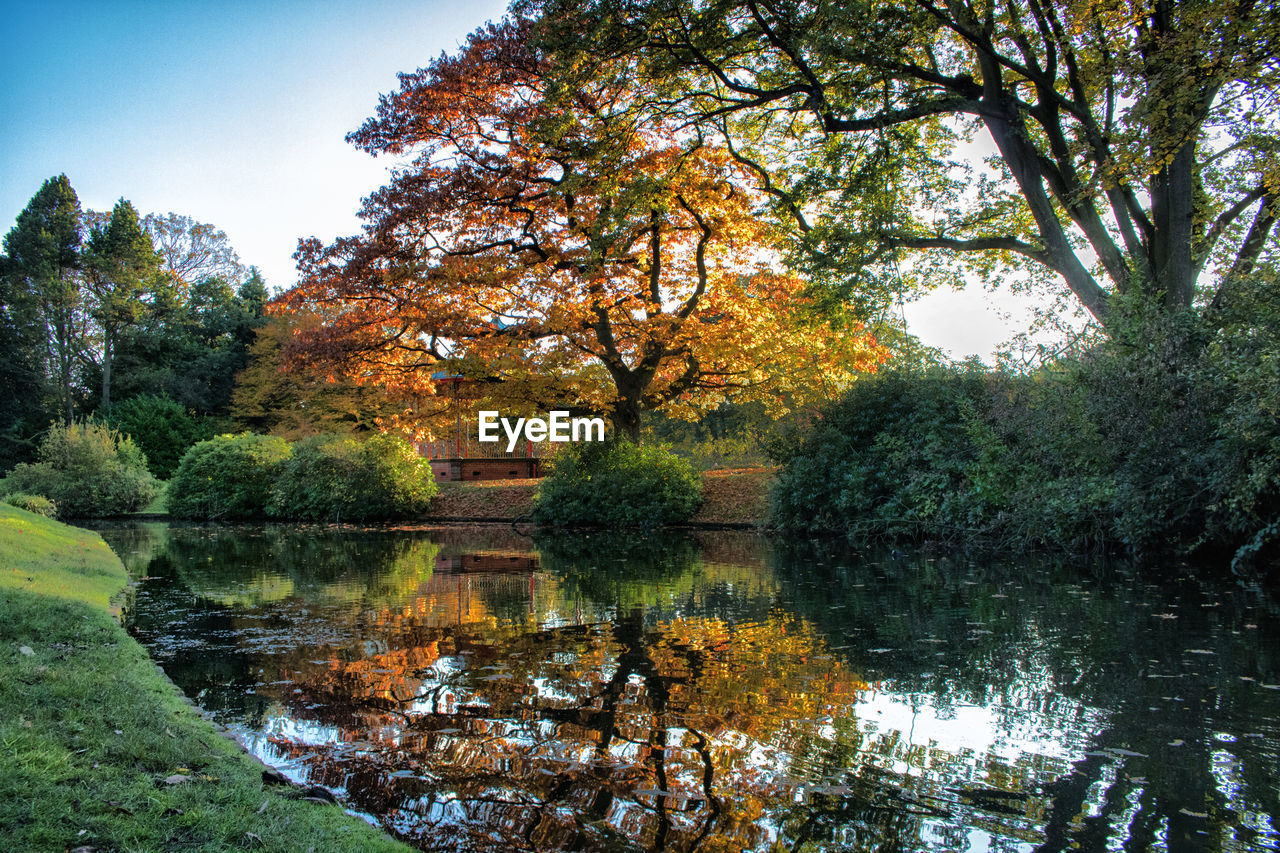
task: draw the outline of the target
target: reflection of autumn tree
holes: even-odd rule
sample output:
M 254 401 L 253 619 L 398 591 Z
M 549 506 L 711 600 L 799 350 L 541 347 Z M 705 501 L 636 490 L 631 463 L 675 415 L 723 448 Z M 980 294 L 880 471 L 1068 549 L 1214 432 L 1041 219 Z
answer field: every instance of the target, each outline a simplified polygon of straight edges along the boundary
M 1269 728 L 1276 718 L 1275 610 L 1266 610 L 1248 591 L 1186 577 L 1153 586 L 1112 568 L 1081 584 L 1081 567 L 888 556 L 852 559 L 841 545 L 750 551 L 743 537 L 661 545 L 606 536 L 538 540 L 538 571 L 483 574 L 432 572 L 403 587 L 376 578 L 431 552 L 417 532 L 342 534 L 321 527 L 298 529 L 175 528 L 169 546 L 145 545 L 156 554 L 139 595 L 172 595 L 170 623 L 142 622 L 140 633 L 165 636 L 152 653 L 191 668 L 169 671 L 189 694 L 264 733 L 256 745 L 266 758 L 296 758 L 307 774 L 429 849 L 769 849 L 776 841 L 789 849 L 964 849 L 975 827 L 1008 846 L 1021 841 L 1044 849 L 1120 847 L 1125 831 L 1136 847 L 1208 842 L 1226 850 L 1265 846 L 1257 827 L 1270 818 L 1277 764 Z M 293 593 L 275 600 L 237 593 L 270 565 L 295 582 Z M 490 551 L 519 546 L 522 541 L 494 532 L 475 541 Z M 468 553 L 466 537 L 453 533 L 439 553 Z M 175 591 L 189 580 L 194 586 L 184 605 Z M 366 592 L 343 592 L 343 575 Z M 136 534 L 119 542 L 143 548 Z
M 540 848 L 554 849 L 580 842 L 590 847 L 608 846 L 612 832 L 653 849 L 757 846 L 766 839 L 769 816 L 789 801 L 796 781 L 789 774 L 794 758 L 826 742 L 822 727 L 847 715 L 863 682 L 824 652 L 807 622 L 775 616 L 740 627 L 715 618 L 684 618 L 647 626 L 643 607 L 633 607 L 610 622 L 545 628 L 493 625 L 431 626 L 426 609 L 414 628 L 413 617 L 385 611 L 386 627 L 376 633 L 389 645 L 417 643 L 316 672 L 288 704 L 298 710 L 322 696 L 326 705 L 359 709 L 361 737 L 394 741 L 398 762 L 425 769 L 430 780 L 399 782 L 401 801 L 390 822 L 430 843 L 430 827 L 407 816 L 436 809 L 463 809 L 469 845 L 486 847 L 485 834 L 495 821 Z M 319 777 L 338 776 L 379 758 L 347 755 L 333 749 L 312 764 Z M 585 807 L 588 818 L 565 821 L 563 809 Z M 387 791 L 365 793 L 387 806 Z M 288 753 L 298 750 L 282 738 L 277 744 Z

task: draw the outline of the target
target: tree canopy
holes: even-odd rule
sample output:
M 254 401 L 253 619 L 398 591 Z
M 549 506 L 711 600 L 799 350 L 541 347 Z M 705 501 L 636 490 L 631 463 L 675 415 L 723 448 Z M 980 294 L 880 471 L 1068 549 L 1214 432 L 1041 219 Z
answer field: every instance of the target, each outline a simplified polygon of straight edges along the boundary
M 188 284 L 214 277 L 233 282 L 244 281 L 251 273 L 242 265 L 225 232 L 210 224 L 195 221 L 192 217 L 171 212 L 164 214 L 147 214 L 142 223 L 162 258 L 164 268 L 177 280 Z
M 1260 261 L 1275 261 L 1274 223 L 1280 212 L 1280 13 L 1274 0 L 1028 0 L 894 3 L 748 0 L 590 0 L 529 0 L 516 8 L 542 17 L 541 37 L 566 64 L 628 62 L 663 88 L 650 106 L 695 126 L 722 129 L 801 237 L 804 258 L 845 298 L 878 283 L 873 273 L 909 249 L 932 254 L 913 268 L 936 279 L 936 260 L 975 258 L 985 272 L 1019 270 L 1065 283 L 1081 305 L 1105 325 L 1116 296 L 1139 294 L 1172 310 L 1200 303 L 1221 307 Z M 992 146 L 993 175 L 972 168 L 984 144 Z
M 141 224 L 136 210 L 128 201 L 120 199 L 106 224 L 92 228 L 83 264 L 89 292 L 93 298 L 92 313 L 100 332 L 97 360 L 102 375 L 100 405 L 105 410 L 110 410 L 113 358 L 123 330 L 140 322 L 145 308 L 144 299 L 161 285 L 161 258 Z
M 13 333 L 14 352 L 7 357 L 17 358 L 23 385 L 38 394 L 36 407 L 43 409 L 46 394 L 57 403 L 54 408 L 67 424 L 73 419 L 81 342 L 88 319 L 79 282 L 80 254 L 83 238 L 80 201 L 65 174 L 45 180 L 3 240 L 6 256 L 4 313 Z
M 737 395 L 801 394 L 876 364 L 881 350 L 857 328 L 843 334 L 805 325 L 805 282 L 778 265 L 770 230 L 756 213 L 761 198 L 725 146 L 633 108 L 649 95 L 625 75 L 555 73 L 530 40 L 527 22 L 509 21 L 475 33 L 462 51 L 402 77 L 400 90 L 382 97 L 378 113 L 349 138 L 364 151 L 404 158 L 392 181 L 365 200 L 363 233 L 325 246 L 313 238 L 300 243 L 301 284 L 283 299 L 284 307 L 320 314 L 326 323 L 299 336 L 294 355 L 306 362 L 344 365 L 351 376 L 413 390 L 429 389 L 431 372 L 443 365 L 452 371 L 493 380 L 509 397 L 544 405 L 568 403 L 610 415 L 619 429 L 635 435 L 644 411 Z

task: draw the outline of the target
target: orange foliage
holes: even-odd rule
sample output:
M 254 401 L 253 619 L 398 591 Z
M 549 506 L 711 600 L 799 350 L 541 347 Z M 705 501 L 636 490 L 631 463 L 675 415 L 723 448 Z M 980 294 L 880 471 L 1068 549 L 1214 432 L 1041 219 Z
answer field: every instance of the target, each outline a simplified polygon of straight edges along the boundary
M 298 363 L 342 365 L 366 381 L 419 393 L 431 391 L 431 372 L 444 369 L 483 380 L 489 398 L 508 407 L 570 406 L 612 416 L 615 425 L 634 434 L 642 412 L 663 408 L 677 412 L 727 399 L 760 398 L 777 405 L 830 391 L 883 360 L 883 350 L 860 329 L 840 333 L 809 322 L 804 281 L 780 266 L 768 227 L 756 213 L 763 201 L 724 148 L 701 134 L 691 134 L 641 108 L 655 97 L 626 76 L 572 80 L 572 70 L 553 70 L 528 44 L 523 24 L 509 21 L 474 34 L 461 52 L 401 78 L 401 90 L 383 97 L 376 116 L 350 137 L 361 149 L 411 158 L 390 183 L 365 200 L 363 234 L 323 246 L 314 238 L 299 243 L 301 282 L 281 303 L 325 317 L 325 325 L 299 333 L 291 354 Z

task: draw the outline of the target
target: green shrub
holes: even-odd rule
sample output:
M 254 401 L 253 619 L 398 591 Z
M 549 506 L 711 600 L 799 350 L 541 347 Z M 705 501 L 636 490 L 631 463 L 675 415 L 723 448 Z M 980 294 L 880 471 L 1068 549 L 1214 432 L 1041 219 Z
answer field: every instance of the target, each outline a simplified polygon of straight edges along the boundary
M 539 524 L 554 526 L 651 526 L 678 523 L 691 517 L 701 504 L 701 480 L 688 463 L 663 447 L 637 445 L 621 440 L 598 443 L 581 443 L 558 455 L 553 474 L 542 482 L 535 502 L 534 517 Z
M 172 476 L 186 450 L 199 441 L 212 437 L 213 430 L 207 419 L 198 418 L 190 413 L 180 404 L 166 396 L 149 394 L 133 397 L 113 405 L 108 418 L 109 423 L 123 433 L 128 434 L 146 455 L 149 469 L 154 476 L 167 480 Z
M 988 379 L 980 370 L 968 368 L 959 371 L 938 369 L 923 374 L 887 373 L 860 380 L 806 429 L 774 442 L 771 450 L 783 466 L 770 496 L 773 522 L 787 529 L 806 530 L 860 529 L 909 535 L 931 526 L 968 523 L 969 506 L 959 506 L 967 491 L 968 470 L 980 452 L 971 437 L 968 420 L 974 410 L 985 405 L 984 394 Z
M 157 494 L 157 483 L 147 470 L 145 455 L 129 438 L 103 424 L 83 421 L 68 426 L 56 425 L 50 428 L 40 446 L 36 463 L 17 465 L 4 481 L 0 491 L 25 493 L 46 497 L 55 503 L 60 517 L 69 518 L 114 515 L 135 511 L 150 502 Z
M 398 436 L 377 435 L 361 441 L 351 437 L 323 436 L 301 440 L 294 445 L 292 456 L 281 466 L 268 507 L 268 514 L 279 518 L 333 522 L 400 519 L 423 515 L 437 489 L 428 461 L 420 457 L 407 441 Z
M 51 518 L 57 518 L 57 510 L 55 502 L 43 496 L 23 493 L 7 494 L 2 498 L 3 502 L 29 512 Z
M 179 518 L 225 520 L 261 518 L 265 516 L 272 489 L 281 465 L 290 455 L 290 446 L 284 439 L 272 436 L 244 434 L 219 436 L 196 444 L 184 454 L 168 486 L 167 498 L 169 514 Z
M 1276 554 L 1280 542 L 1280 304 L 1230 314 L 1174 313 L 1118 303 L 1108 339 L 1081 355 L 1024 376 L 966 367 L 862 379 L 807 427 L 771 448 L 783 466 L 772 496 L 773 521 L 784 528 L 838 530 L 856 534 L 959 539 L 977 537 L 1002 547 L 1046 546 L 1070 550 L 1119 549 L 1147 557 L 1203 551 L 1236 555 L 1234 565 Z M 1257 291 L 1280 303 L 1280 286 Z

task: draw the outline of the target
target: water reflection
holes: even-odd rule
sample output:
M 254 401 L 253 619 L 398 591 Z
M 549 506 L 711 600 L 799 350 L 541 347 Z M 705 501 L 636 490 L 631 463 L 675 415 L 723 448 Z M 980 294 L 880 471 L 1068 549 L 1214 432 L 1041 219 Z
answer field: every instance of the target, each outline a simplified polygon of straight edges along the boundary
M 230 726 L 266 761 L 339 792 L 348 804 L 425 849 L 493 850 L 954 849 L 1275 849 L 1280 737 L 1279 621 L 1274 607 L 1256 592 L 1195 579 L 1178 569 L 1156 584 L 1115 568 L 1047 564 L 993 565 L 922 556 L 896 559 L 742 535 L 523 538 L 506 529 L 451 530 L 153 526 L 104 530 L 112 545 L 146 573 L 131 614 L 132 628 L 181 687 Z

